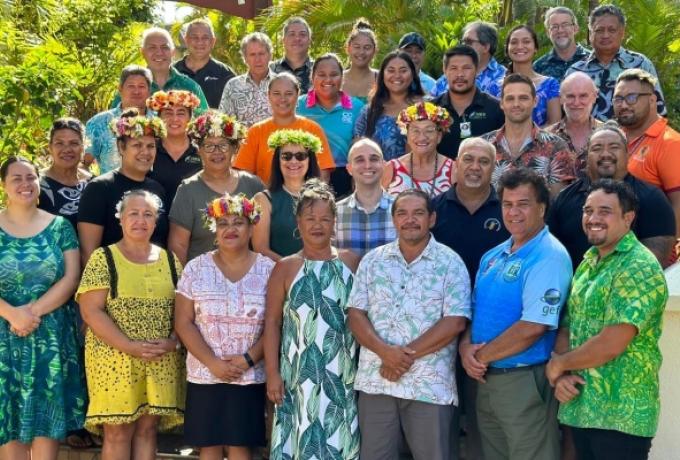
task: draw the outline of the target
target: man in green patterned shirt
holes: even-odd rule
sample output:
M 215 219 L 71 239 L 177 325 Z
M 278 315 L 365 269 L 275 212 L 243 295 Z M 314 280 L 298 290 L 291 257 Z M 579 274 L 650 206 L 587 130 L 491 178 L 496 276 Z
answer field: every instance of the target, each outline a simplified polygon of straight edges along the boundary
M 629 229 L 636 215 L 637 199 L 627 184 L 609 179 L 594 182 L 583 209 L 582 225 L 592 246 L 586 253 L 574 276 L 566 314 L 559 333 L 553 356 L 546 368 L 548 379 L 555 388 L 555 395 L 562 404 L 559 413 L 561 423 L 571 427 L 579 460 L 630 459 L 647 459 L 652 439 L 656 432 L 660 407 L 658 374 L 662 359 L 658 344 L 661 333 L 661 320 L 668 294 L 663 271 L 654 255 L 639 242 Z

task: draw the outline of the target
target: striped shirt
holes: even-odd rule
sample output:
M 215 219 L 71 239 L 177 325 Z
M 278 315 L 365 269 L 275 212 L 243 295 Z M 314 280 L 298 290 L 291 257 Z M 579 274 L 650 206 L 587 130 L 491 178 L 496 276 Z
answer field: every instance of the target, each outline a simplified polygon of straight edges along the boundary
M 337 209 L 335 245 L 339 248 L 351 250 L 361 257 L 374 248 L 392 242 L 396 239 L 396 232 L 392 223 L 391 208 L 395 198 L 384 192 L 375 210 L 369 213 L 357 201 L 355 192 L 337 203 Z

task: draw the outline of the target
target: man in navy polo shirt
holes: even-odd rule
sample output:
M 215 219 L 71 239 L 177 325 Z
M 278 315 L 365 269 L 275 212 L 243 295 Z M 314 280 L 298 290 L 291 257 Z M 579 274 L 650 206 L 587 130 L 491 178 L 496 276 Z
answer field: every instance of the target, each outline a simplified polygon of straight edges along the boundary
M 498 100 L 479 89 L 476 84 L 476 77 L 479 65 L 479 58 L 475 49 L 467 45 L 459 45 L 448 50 L 443 56 L 443 70 L 448 82 L 448 91 L 434 99 L 434 103 L 446 109 L 454 119 L 448 131 L 443 136 L 437 150 L 442 154 L 454 159 L 458 156 L 459 145 L 464 139 L 484 134 L 501 128 L 505 122 L 505 116 L 500 107 Z
M 480 260 L 473 297 L 473 316 L 471 324 L 462 340 L 460 351 L 464 367 L 469 376 L 479 381 L 477 400 L 477 415 L 484 456 L 487 460 L 505 459 L 514 460 L 534 459 L 559 460 L 559 438 L 556 414 L 557 403 L 545 374 L 545 367 L 554 345 L 560 312 L 569 290 L 572 268 L 568 253 L 559 241 L 549 233 L 544 221 L 550 197 L 545 180 L 532 169 L 518 168 L 504 173 L 500 178 L 498 188 L 501 201 L 503 221 L 512 237 L 488 252 Z
M 510 235 L 502 223 L 501 204 L 491 183 L 491 178 L 495 165 L 496 149 L 489 141 L 476 137 L 464 139 L 459 148 L 456 175 L 456 184 L 446 192 L 433 198 L 433 206 L 437 216 L 435 225 L 431 231 L 436 240 L 454 250 L 463 260 L 473 283 L 481 257 L 484 253 L 508 239 Z M 457 363 L 457 386 L 459 390 L 459 407 L 463 408 L 465 414 L 466 452 L 465 458 L 475 459 L 482 458 L 479 431 L 477 427 L 475 402 L 477 390 L 477 382 L 473 379 L 469 378 L 458 364 L 460 359 Z M 451 436 L 451 445 L 454 450 L 458 446 L 459 426 L 458 411 L 455 411 L 452 425 Z

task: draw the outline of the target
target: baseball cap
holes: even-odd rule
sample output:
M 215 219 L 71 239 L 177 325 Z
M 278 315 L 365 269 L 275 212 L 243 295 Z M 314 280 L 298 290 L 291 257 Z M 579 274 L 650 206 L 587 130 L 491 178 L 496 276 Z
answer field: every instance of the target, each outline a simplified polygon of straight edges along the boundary
M 415 32 L 411 32 L 402 36 L 398 44 L 398 48 L 402 49 L 407 47 L 411 45 L 415 45 L 419 47 L 424 51 L 426 47 L 425 39 L 419 33 Z

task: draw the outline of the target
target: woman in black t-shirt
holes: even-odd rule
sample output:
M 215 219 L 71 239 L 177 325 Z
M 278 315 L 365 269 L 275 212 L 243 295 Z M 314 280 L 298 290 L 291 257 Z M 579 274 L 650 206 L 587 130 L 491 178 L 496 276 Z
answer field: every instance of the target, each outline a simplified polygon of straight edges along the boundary
M 47 168 L 40 171 L 40 193 L 38 207 L 52 214 L 63 216 L 76 228 L 79 202 L 82 193 L 91 175 L 79 166 L 84 150 L 84 127 L 80 121 L 74 118 L 60 118 L 55 120 L 50 131 L 48 149 L 51 159 L 51 165 Z
M 156 157 L 156 140 L 166 135 L 165 124 L 157 117 L 148 118 L 139 115 L 137 109 L 132 108 L 123 112 L 120 118 L 112 121 L 111 128 L 116 137 L 118 150 L 121 157 L 121 167 L 93 179 L 86 187 L 81 198 L 78 215 L 78 228 L 81 247 L 81 257 L 84 266 L 93 251 L 97 248 L 115 243 L 121 239 L 122 235 L 121 227 L 115 215 L 115 206 L 121 199 L 126 191 L 141 189 L 154 193 L 161 199 L 156 228 L 151 238 L 152 243 L 165 247 L 168 233 L 167 211 L 169 207 L 163 187 L 156 181 L 147 177 Z

